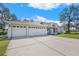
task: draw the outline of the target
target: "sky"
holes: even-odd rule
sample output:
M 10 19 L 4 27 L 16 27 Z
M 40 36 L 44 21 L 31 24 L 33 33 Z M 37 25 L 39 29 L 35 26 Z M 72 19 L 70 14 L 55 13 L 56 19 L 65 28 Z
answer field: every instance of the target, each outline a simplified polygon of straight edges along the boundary
M 64 8 L 69 5 L 71 4 L 62 3 L 64 4 L 56 3 L 6 3 L 4 4 L 8 9 L 9 7 L 9 9 L 11 13 L 16 15 L 18 19 L 22 20 L 26 18 L 28 20 L 42 21 L 47 22 L 52 22 L 59 23 L 59 15 Z

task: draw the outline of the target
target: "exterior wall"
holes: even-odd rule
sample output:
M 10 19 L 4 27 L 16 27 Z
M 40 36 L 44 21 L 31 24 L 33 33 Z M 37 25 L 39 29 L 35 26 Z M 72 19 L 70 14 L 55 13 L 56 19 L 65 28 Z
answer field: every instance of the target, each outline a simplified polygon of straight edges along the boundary
M 54 33 L 53 29 L 50 29 L 50 34 L 54 34 Z
M 55 28 L 48 28 L 48 34 L 58 34 L 59 33 L 59 29 Z
M 12 36 L 12 29 L 13 28 L 9 27 L 7 33 L 8 38 L 11 38 Z
M 53 34 L 53 29 L 49 28 L 47 29 L 48 33 L 49 34 Z
M 66 33 L 66 31 L 63 26 L 60 26 L 59 31 L 59 33 Z

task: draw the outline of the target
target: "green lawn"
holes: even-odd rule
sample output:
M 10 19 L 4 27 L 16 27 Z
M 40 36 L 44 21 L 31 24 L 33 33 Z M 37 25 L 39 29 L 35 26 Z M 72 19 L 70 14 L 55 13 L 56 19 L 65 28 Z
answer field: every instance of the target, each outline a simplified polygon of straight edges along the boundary
M 56 36 L 69 38 L 79 39 L 79 33 L 72 33 L 68 34 L 57 34 L 53 36 Z
M 7 48 L 10 40 L 5 39 L 7 40 L 4 39 L 2 40 L 0 40 L 0 56 L 4 56 Z
M 2 28 L 1 30 L 0 28 L 0 32 L 3 32 Z

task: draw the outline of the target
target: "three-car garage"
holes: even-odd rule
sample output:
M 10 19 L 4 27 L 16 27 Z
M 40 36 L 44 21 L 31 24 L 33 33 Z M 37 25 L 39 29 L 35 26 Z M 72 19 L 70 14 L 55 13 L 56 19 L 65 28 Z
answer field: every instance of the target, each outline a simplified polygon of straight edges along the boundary
M 8 38 L 12 39 L 13 38 L 27 37 L 38 36 L 48 35 L 47 34 L 47 30 L 46 26 L 44 26 L 40 24 L 33 23 L 19 22 L 8 22 L 8 31 L 7 32 Z

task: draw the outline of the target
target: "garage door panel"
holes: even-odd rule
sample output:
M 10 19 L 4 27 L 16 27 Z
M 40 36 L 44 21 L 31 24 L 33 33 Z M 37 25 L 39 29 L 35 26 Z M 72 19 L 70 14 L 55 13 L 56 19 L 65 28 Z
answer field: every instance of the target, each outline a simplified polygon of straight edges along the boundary
M 24 28 L 13 28 L 12 31 L 12 35 L 13 37 L 22 36 L 26 36 L 26 29 Z

